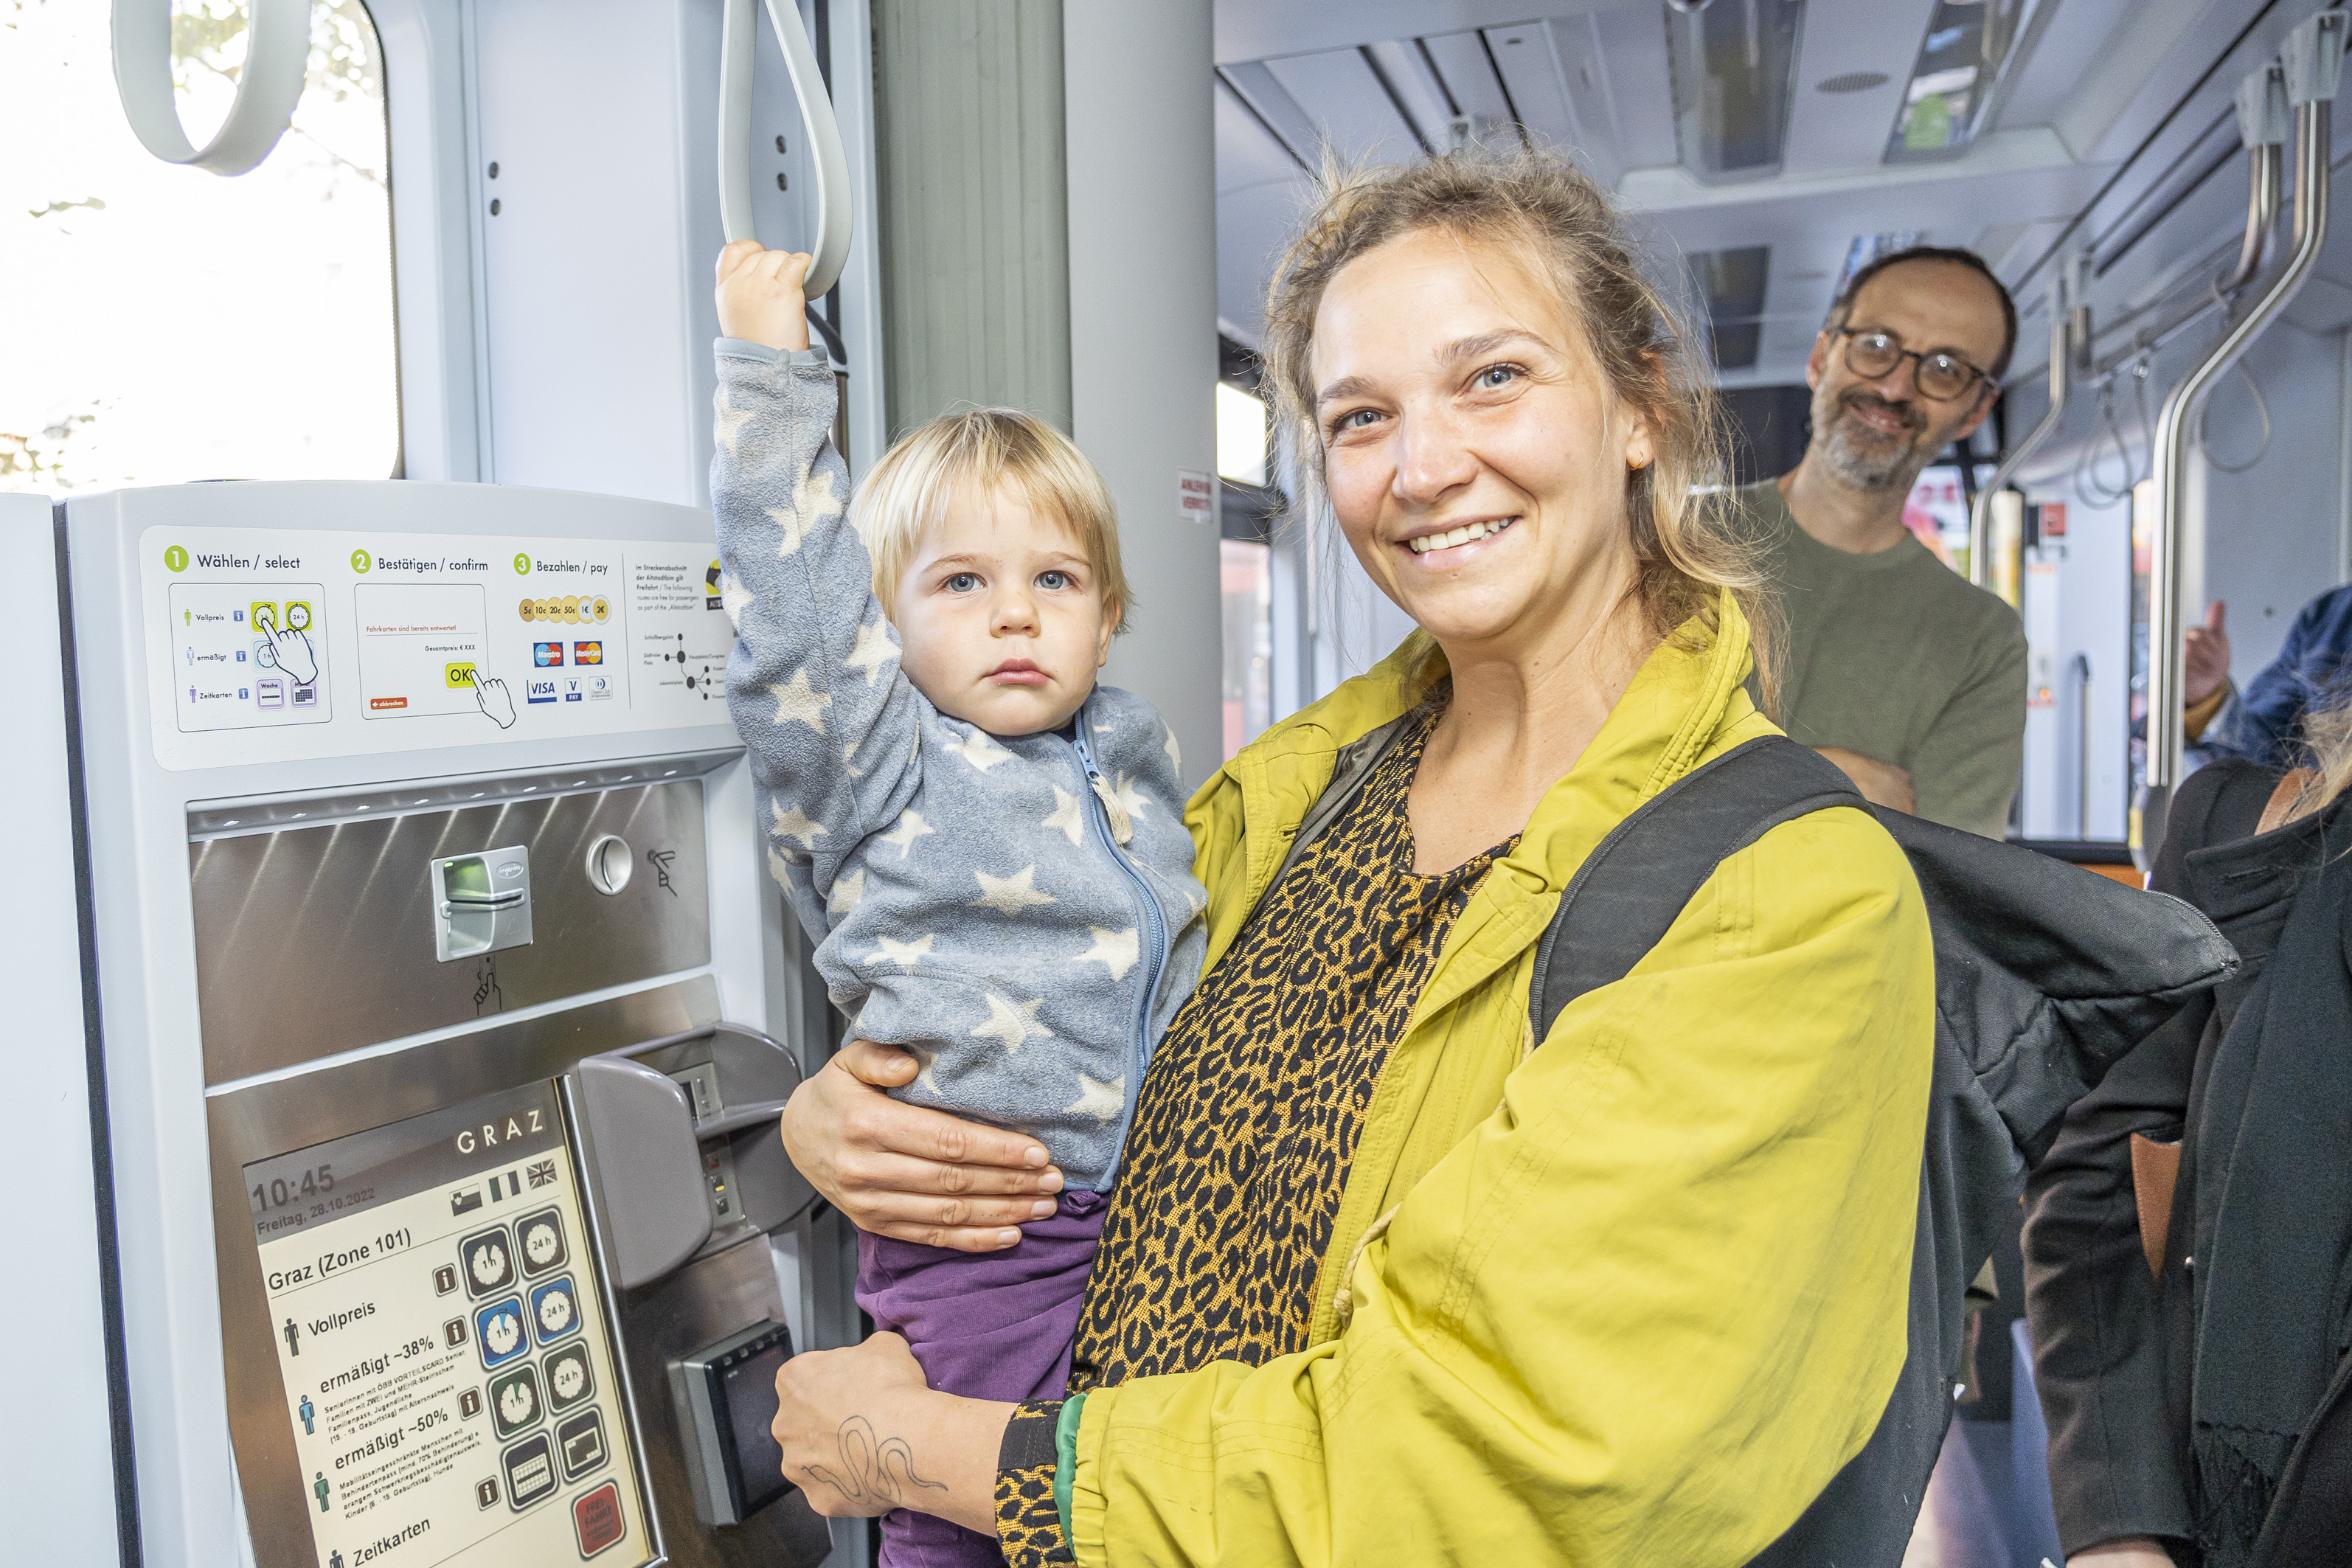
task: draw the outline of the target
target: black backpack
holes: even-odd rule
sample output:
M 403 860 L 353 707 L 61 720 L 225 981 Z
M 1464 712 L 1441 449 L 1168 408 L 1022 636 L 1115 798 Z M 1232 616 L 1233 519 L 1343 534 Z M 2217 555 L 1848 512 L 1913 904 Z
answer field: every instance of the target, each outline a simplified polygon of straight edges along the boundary
M 1577 872 L 1539 945 L 1529 1009 L 1537 1041 L 1572 999 L 1621 978 L 1659 941 L 1721 860 L 1789 819 L 1836 805 L 1869 810 L 1906 851 L 1927 904 L 1936 955 L 1936 1053 L 1911 1273 L 1907 1359 L 1872 1437 L 1779 1540 L 1752 1562 L 1760 1568 L 1895 1568 L 1901 1563 L 1949 1420 L 1964 1348 L 1964 1293 L 2019 1202 L 2027 1171 L 2047 1151 L 2065 1110 L 2126 1052 L 2196 993 L 2234 972 L 2238 957 L 2208 920 L 2186 902 L 2135 889 L 2031 851 L 1868 805 L 1839 769 L 1808 748 L 1779 735 L 1747 742 L 1675 782 L 1618 825 Z
M 2049 1148 L 2066 1110 L 2191 995 L 2234 973 L 2238 955 L 2200 910 L 2031 851 L 1868 805 L 1843 773 L 1814 751 L 1776 734 L 1742 744 L 1661 791 L 1612 830 L 1572 879 L 1541 942 L 1530 991 L 1530 1023 L 1538 1044 L 1570 1000 L 1622 977 L 1660 940 L 1721 860 L 1781 823 L 1819 809 L 1847 805 L 1870 812 L 1906 852 L 1927 902 L 1934 940 L 1937 1006 L 1934 1068 L 1911 1269 L 1907 1359 L 1871 1439 L 1750 1568 L 1899 1568 L 1950 1418 L 1964 1351 L 1964 1295 L 2021 1200 L 2026 1173 Z M 1350 806 L 1411 715 L 1343 746 L 1326 790 L 1305 816 L 1275 880 Z

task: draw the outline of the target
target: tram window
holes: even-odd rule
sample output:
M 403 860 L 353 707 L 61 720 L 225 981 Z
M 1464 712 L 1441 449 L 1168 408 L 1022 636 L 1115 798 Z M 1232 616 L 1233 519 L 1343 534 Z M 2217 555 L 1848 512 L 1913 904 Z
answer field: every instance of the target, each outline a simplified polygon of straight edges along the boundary
M 1958 465 L 1937 464 L 1922 469 L 1906 503 L 1902 520 L 1914 535 L 1948 566 L 1964 575 L 1969 572 L 1969 508 Z M 1979 464 L 1977 477 L 1979 485 L 1990 478 L 1993 465 Z
M 395 472 L 400 446 L 385 102 L 380 40 L 362 0 L 320 0 L 314 6 L 308 81 L 288 132 L 259 168 L 230 180 L 158 161 L 142 148 L 127 124 L 112 81 L 108 6 L 78 0 L 0 0 L 0 489 L 49 493 L 216 479 L 379 479 Z M 201 146 L 226 117 L 247 45 L 242 0 L 178 0 L 173 24 L 174 75 L 184 127 Z
M 1227 538 L 1221 540 L 1221 602 L 1223 609 L 1223 740 L 1224 759 L 1229 760 L 1272 722 L 1272 549 L 1265 542 Z

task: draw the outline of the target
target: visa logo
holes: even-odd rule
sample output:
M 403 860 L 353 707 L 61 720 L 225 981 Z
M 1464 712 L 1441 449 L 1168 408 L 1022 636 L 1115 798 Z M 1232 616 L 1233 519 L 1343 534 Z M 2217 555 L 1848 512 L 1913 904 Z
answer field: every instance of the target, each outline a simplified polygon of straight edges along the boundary
M 580 689 L 581 681 L 575 679 L 565 681 L 564 700 L 568 702 L 583 700 L 583 694 Z
M 531 703 L 551 703 L 557 700 L 554 680 L 535 679 L 529 681 L 527 700 Z

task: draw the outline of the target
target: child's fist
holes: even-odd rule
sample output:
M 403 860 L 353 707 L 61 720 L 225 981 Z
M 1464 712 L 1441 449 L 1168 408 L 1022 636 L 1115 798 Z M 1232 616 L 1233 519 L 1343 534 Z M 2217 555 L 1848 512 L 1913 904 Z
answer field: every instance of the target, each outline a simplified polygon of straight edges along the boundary
M 765 249 L 755 238 L 730 242 L 721 252 L 717 264 L 716 305 L 722 335 L 787 352 L 808 349 L 809 334 L 803 285 L 813 259 L 808 254 Z

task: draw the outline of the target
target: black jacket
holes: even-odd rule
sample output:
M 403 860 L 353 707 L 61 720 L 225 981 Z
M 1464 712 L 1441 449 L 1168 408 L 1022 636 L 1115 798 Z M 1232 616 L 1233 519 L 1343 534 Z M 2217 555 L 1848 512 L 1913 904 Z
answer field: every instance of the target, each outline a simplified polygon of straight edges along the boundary
M 2240 952 L 2242 969 L 2134 1049 L 2073 1110 L 2030 1184 L 2024 1240 L 2029 1308 L 2061 1540 L 2069 1552 L 2132 1535 L 2162 1538 L 2182 1563 L 2270 1568 L 2349 1560 L 2326 1516 L 2352 1494 L 2329 1445 L 2345 1439 L 2324 1413 L 2341 1405 L 2352 1211 L 2352 991 L 2345 941 L 2352 901 L 2352 816 L 2344 802 L 2298 825 L 2251 837 L 2279 775 L 2234 760 L 2206 768 L 2182 788 L 2152 885 L 2199 905 Z M 2129 1147 L 2132 1133 L 2183 1146 L 2160 1275 L 2152 1279 L 2142 1248 Z M 2298 1544 L 2298 1532 L 2316 1529 L 2324 1544 Z

